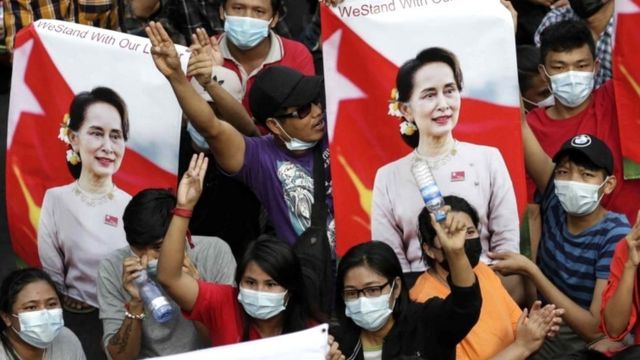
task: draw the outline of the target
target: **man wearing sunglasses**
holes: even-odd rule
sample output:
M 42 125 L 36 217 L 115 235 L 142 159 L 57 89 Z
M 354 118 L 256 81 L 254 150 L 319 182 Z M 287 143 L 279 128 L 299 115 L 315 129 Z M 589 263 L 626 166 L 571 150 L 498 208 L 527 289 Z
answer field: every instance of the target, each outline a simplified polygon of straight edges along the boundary
M 259 137 L 245 137 L 230 124 L 220 120 L 204 100 L 198 95 L 185 76 L 173 43 L 160 24 L 152 22 L 146 30 L 153 46 L 152 55 L 157 67 L 169 81 L 184 112 L 198 131 L 206 140 L 218 166 L 227 174 L 240 180 L 250 187 L 265 208 L 279 238 L 291 244 L 311 225 L 311 211 L 314 199 L 314 181 L 313 176 L 314 150 L 320 145 L 325 173 L 325 183 L 330 184 L 324 112 L 320 104 L 323 92 L 323 82 L 321 77 L 304 75 L 298 71 L 284 66 L 275 66 L 264 69 L 258 74 L 249 94 L 249 104 L 256 122 L 266 127 L 270 134 Z M 202 59 L 202 66 L 192 66 L 189 75 L 193 75 L 205 89 L 215 85 L 211 79 L 210 57 L 200 54 L 197 48 L 192 55 Z M 331 244 L 335 244 L 335 236 L 330 185 L 326 197 L 329 213 L 327 220 L 328 237 Z

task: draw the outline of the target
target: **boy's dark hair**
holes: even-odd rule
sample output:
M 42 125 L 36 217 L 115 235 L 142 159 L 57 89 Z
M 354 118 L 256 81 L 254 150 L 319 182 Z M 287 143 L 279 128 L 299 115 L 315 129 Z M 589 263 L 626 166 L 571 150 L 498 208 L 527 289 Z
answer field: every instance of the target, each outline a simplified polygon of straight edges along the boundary
M 431 223 L 430 212 L 425 206 L 418 217 L 418 236 L 421 247 L 423 259 L 428 266 L 431 267 L 435 266 L 435 260 L 427 255 L 422 248 L 422 244 L 427 244 L 430 248 L 435 246 L 436 231 Z M 464 199 L 456 196 L 445 196 L 444 199 L 445 205 L 451 206 L 451 212 L 461 212 L 467 214 L 471 219 L 474 225 L 478 230 L 479 222 L 479 217 L 475 208 Z
M 560 157 L 556 167 L 565 162 L 569 161 L 573 163 L 578 166 L 583 167 L 588 170 L 596 172 L 600 172 L 603 174 L 603 178 L 612 175 L 608 170 L 595 164 L 595 163 L 584 154 L 576 151 L 567 151 Z
M 565 52 L 577 49 L 582 47 L 587 44 L 594 60 L 596 59 L 595 50 L 595 43 L 590 30 L 583 20 L 565 20 L 549 26 L 543 30 L 540 36 L 540 64 L 545 64 L 545 60 L 549 52 Z
M 176 205 L 176 198 L 169 190 L 163 189 L 145 189 L 134 196 L 126 207 L 123 216 L 123 224 L 127 241 L 132 247 L 141 248 L 157 242 L 164 237 L 169 226 L 172 216 L 171 211 Z

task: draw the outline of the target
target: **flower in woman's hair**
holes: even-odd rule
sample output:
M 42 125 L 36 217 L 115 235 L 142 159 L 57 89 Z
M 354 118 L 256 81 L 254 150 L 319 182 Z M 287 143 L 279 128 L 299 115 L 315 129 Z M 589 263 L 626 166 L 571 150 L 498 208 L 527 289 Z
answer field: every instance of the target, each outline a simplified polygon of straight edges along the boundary
M 409 136 L 413 135 L 418 129 L 414 122 L 410 122 L 406 120 L 403 120 L 400 124 L 400 133 L 404 135 Z
M 79 155 L 72 149 L 68 149 L 66 153 L 66 158 L 69 163 L 74 166 L 80 163 L 81 161 Z
M 65 114 L 61 123 L 58 136 L 58 139 L 62 141 L 67 144 L 70 144 L 69 134 L 70 130 L 69 128 L 70 118 L 69 114 Z
M 394 116 L 397 117 L 402 117 L 403 115 L 400 110 L 400 103 L 398 100 L 398 90 L 394 87 L 391 92 L 388 108 L 388 115 Z

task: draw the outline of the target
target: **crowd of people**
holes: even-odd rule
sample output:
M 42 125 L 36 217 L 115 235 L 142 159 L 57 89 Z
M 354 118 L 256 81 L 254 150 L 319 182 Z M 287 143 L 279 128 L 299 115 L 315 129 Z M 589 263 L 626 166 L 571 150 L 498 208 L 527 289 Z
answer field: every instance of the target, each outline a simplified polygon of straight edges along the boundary
M 640 180 L 625 179 L 612 76 L 613 0 L 500 0 L 512 12 L 517 31 L 518 74 L 522 112 L 521 129 L 530 205 L 521 227 L 513 184 L 499 149 L 456 140 L 453 131 L 460 120 L 463 73 L 455 53 L 440 47 L 425 48 L 398 68 L 396 83 L 400 135 L 412 149 L 409 154 L 378 169 L 373 188 L 370 239 L 337 257 L 330 166 L 321 61 L 319 6 L 334 6 L 343 1 L 307 2 L 268 0 L 148 0 L 79 2 L 3 0 L 8 50 L 12 49 L 16 32 L 38 18 L 54 18 L 148 36 L 154 64 L 170 85 L 184 114 L 178 190 L 148 189 L 129 195 L 112 181 L 124 157 L 129 128 L 127 105 L 113 89 L 101 87 L 75 95 L 58 137 L 67 144 L 67 163 L 75 182 L 46 190 L 36 236 L 42 269 L 28 268 L 11 272 L 0 285 L 0 359 L 135 359 L 174 354 L 286 334 L 329 322 L 328 359 L 386 360 L 391 359 L 640 359 L 639 291 L 640 229 Z M 441 220 L 426 208 L 410 167 L 417 161 L 427 164 L 444 198 Z M 148 280 L 160 287 L 154 306 L 168 306 L 173 312 L 163 319 L 150 308 Z M 191 47 L 186 73 L 174 45 L 178 43 Z M 520 254 L 521 236 L 531 241 L 532 254 Z M 450 174 L 462 170 L 472 181 L 457 181 Z M 101 330 L 97 333 L 81 331 L 87 325 Z

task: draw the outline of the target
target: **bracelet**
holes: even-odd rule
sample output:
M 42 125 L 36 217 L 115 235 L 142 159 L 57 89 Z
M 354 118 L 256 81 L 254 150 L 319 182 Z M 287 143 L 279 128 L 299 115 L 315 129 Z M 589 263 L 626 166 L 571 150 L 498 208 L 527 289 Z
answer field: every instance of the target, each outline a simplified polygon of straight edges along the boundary
M 144 312 L 140 314 L 133 314 L 128 311 L 125 311 L 125 318 L 136 320 L 143 320 L 145 317 L 146 316 Z
M 177 208 L 176 206 L 171 212 L 173 215 L 185 218 L 191 218 L 194 211 L 186 209 L 182 208 Z

